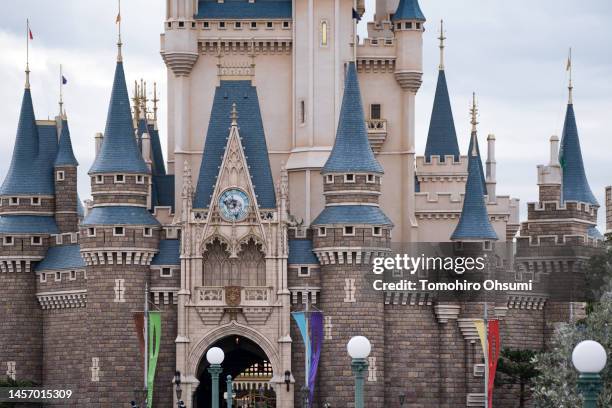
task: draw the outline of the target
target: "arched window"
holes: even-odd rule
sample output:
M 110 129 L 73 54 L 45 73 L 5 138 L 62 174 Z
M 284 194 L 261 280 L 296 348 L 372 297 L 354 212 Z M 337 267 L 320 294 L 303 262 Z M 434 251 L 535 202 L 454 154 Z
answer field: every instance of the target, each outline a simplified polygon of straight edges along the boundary
M 329 46 L 328 45 L 328 41 L 329 29 L 327 20 L 323 19 L 320 24 L 320 46 L 325 47 Z

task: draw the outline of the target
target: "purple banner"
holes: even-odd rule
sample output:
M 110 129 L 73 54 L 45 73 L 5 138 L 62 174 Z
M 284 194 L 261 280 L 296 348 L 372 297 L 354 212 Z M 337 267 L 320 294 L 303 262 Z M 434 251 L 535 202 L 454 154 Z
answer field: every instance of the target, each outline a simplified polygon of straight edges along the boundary
M 309 399 L 309 403 L 312 408 L 313 405 L 313 400 L 315 384 L 319 361 L 320 358 L 323 340 L 323 313 L 319 311 L 313 311 L 310 315 L 310 326 L 311 354 L 309 376 L 308 383 L 310 394 Z

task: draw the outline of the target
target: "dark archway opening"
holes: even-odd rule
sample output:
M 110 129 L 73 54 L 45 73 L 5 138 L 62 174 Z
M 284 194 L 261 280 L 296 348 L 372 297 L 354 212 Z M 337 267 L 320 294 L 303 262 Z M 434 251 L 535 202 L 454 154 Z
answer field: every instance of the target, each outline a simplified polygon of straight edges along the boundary
M 233 408 L 276 408 L 275 394 L 269 384 L 272 374 L 271 365 L 265 353 L 258 344 L 245 337 L 236 335 L 225 337 L 217 341 L 209 347 L 219 347 L 225 352 L 225 358 L 222 365 L 223 370 L 219 379 L 219 395 L 220 399 L 219 406 L 223 408 L 228 408 L 224 396 L 226 392 L 226 379 L 229 374 L 234 381 L 233 394 Z M 211 376 L 208 371 L 209 365 L 204 354 L 198 366 L 197 377 L 200 383 L 194 395 L 193 408 L 211 408 L 212 388 Z

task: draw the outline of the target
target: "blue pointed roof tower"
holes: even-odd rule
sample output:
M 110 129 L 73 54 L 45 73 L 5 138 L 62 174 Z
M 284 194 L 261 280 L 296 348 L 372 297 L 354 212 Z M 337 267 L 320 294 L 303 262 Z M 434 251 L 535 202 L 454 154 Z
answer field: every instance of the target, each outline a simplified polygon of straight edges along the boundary
M 559 154 L 559 160 L 562 170 L 562 194 L 561 198 L 562 202 L 567 201 L 576 201 L 588 203 L 595 206 L 600 206 L 590 188 L 584 167 L 573 104 L 573 88 L 570 72 L 569 96 Z
M 125 77 L 121 53 L 121 43 L 119 39 L 118 48 L 118 54 L 110 102 L 108 112 L 105 132 L 101 148 L 88 174 L 105 173 L 149 173 L 149 170 L 142 157 L 135 135 L 130 104 Z
M 460 153 L 456 133 L 445 73 L 444 60 L 444 40 L 447 38 L 444 36 L 443 21 L 441 21 L 440 42 L 440 59 L 439 72 L 434 101 L 425 151 L 425 160 L 430 163 L 432 155 L 439 156 L 441 162 L 445 162 L 445 156 L 453 156 L 455 161 L 459 160 Z
M 468 178 L 466 183 L 465 192 L 462 210 L 458 225 L 451 236 L 451 241 L 484 241 L 497 240 L 498 238 L 496 233 L 491 225 L 485 203 L 485 190 L 482 183 L 481 177 L 480 160 L 477 149 L 476 110 L 475 106 L 472 107 L 472 132 L 470 146 L 468 153 Z
M 57 154 L 55 159 L 54 166 L 78 166 L 78 162 L 75 157 L 72 146 L 70 132 L 67 119 L 63 117 L 62 122 L 62 127 L 59 139 L 58 150 Z
M 363 108 L 355 63 L 350 61 L 347 68 L 344 92 L 334 146 L 330 155 L 321 172 L 326 173 L 347 173 L 362 172 L 382 174 L 383 168 L 376 159 L 370 145 L 365 124 Z
M 403 20 L 407 20 L 426 21 L 425 17 L 419 5 L 418 0 L 400 0 L 396 12 L 392 16 L 392 21 Z

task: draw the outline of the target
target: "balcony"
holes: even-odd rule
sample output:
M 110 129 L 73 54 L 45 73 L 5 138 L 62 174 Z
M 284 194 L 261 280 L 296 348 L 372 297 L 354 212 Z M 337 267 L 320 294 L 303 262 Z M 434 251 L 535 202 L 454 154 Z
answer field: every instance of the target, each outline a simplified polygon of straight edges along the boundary
M 372 149 L 375 154 L 378 154 L 381 150 L 387 136 L 387 121 L 384 119 L 370 119 L 366 121 L 366 126 L 368 133 L 368 138 Z
M 272 288 L 268 287 L 251 287 L 229 286 L 222 287 L 218 286 L 208 286 L 204 287 L 195 287 L 195 297 L 194 301 L 196 306 L 238 307 L 263 306 L 269 306 L 272 302 Z

